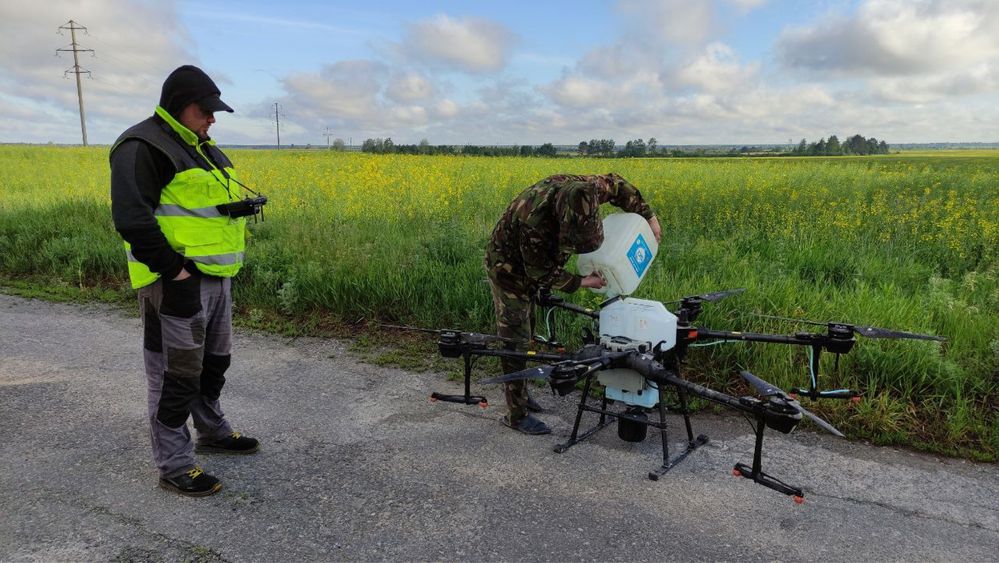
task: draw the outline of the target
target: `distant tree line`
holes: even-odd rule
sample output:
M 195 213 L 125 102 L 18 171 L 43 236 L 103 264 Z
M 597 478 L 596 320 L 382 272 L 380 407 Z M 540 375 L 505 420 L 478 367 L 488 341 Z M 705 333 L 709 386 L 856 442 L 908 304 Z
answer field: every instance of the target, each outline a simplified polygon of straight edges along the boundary
M 462 145 L 432 145 L 425 139 L 414 145 L 396 144 L 389 138 L 365 139 L 361 147 L 362 152 L 378 154 L 449 155 L 506 156 L 539 156 L 552 157 L 557 156 L 557 149 L 552 143 L 546 143 L 539 146 L 527 145 L 497 146 Z
M 622 148 L 612 139 L 594 139 L 579 142 L 575 152 L 580 156 L 598 157 L 675 157 L 748 156 L 759 155 L 782 156 L 830 156 L 886 154 L 890 151 L 886 142 L 856 134 L 841 142 L 835 134 L 810 144 L 803 138 L 797 146 L 790 147 L 782 146 L 702 147 L 669 148 L 659 145 L 656 138 L 628 140 Z M 395 144 L 391 138 L 368 138 L 361 145 L 361 152 L 378 154 L 447 155 L 554 157 L 559 155 L 558 148 L 551 143 L 539 145 L 486 146 L 482 145 L 432 145 L 424 138 L 417 144 Z M 342 140 L 337 138 L 332 148 L 341 151 L 346 149 Z
M 807 143 L 806 139 L 802 139 L 798 145 L 790 152 L 795 155 L 812 156 L 868 155 L 875 154 L 889 154 L 889 145 L 884 141 L 879 141 L 873 137 L 865 139 L 862 135 L 856 134 L 841 143 L 835 134 L 826 139 L 822 139 L 813 143 Z
M 593 139 L 588 142 L 584 141 L 580 142 L 578 146 L 578 154 L 581 156 L 612 156 L 615 151 L 615 141 L 611 139 Z

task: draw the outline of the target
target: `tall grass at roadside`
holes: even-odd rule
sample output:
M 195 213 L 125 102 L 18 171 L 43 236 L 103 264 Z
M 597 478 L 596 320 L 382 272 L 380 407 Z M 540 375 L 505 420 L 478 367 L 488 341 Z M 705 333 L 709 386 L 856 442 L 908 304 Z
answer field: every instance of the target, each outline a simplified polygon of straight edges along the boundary
M 244 312 L 295 319 L 318 314 L 349 322 L 361 319 L 490 330 L 492 311 L 481 262 L 486 237 L 507 203 L 523 188 L 551 173 L 619 173 L 639 187 L 658 214 L 665 232 L 660 254 L 635 297 L 663 300 L 734 287 L 747 287 L 747 292 L 708 307 L 701 321 L 712 328 L 790 333 L 806 327 L 759 317 L 763 315 L 842 321 L 947 336 L 947 344 L 862 339 L 837 365 L 828 357 L 821 365 L 826 383 L 865 390 L 869 400 L 854 410 L 840 403 L 818 407 L 848 429 L 888 443 L 915 443 L 938 450 L 959 449 L 994 459 L 999 447 L 996 410 L 999 384 L 999 154 L 811 159 L 545 159 L 379 156 L 308 151 L 232 151 L 243 181 L 270 197 L 266 222 L 252 226 L 246 267 L 237 280 L 236 298 Z M 0 146 L 0 274 L 74 286 L 127 284 L 123 249 L 110 223 L 106 150 Z M 691 373 L 709 383 L 735 388 L 733 374 L 740 365 L 781 386 L 805 385 L 807 378 L 805 350 L 775 345 L 737 344 L 700 349 L 690 358 Z M 579 292 L 572 299 L 594 305 L 598 296 Z

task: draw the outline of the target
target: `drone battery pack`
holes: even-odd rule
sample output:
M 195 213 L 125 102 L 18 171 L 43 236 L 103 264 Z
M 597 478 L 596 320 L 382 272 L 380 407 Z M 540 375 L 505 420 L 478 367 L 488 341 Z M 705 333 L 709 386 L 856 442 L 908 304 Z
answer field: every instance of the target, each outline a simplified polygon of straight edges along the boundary
M 619 295 L 630 295 L 635 291 L 647 272 L 658 251 L 658 244 L 646 219 L 640 215 L 632 213 L 614 213 L 603 219 L 604 242 L 596 251 L 579 255 L 577 265 L 579 273 L 584 276 L 597 273 L 607 282 L 605 287 L 592 290 L 612 297 Z

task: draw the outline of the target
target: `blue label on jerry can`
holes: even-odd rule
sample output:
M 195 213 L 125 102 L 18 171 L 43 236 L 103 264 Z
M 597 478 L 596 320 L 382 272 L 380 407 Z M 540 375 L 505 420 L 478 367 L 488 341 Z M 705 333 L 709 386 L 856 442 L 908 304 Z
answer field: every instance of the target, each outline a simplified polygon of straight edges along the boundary
M 651 261 L 652 253 L 649 247 L 640 233 L 627 253 L 627 256 L 637 276 L 641 278 Z

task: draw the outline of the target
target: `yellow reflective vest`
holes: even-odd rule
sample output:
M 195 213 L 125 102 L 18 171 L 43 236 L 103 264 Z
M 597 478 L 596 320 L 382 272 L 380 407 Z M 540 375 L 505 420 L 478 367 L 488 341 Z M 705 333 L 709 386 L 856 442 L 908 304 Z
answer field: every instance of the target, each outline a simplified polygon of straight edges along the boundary
M 219 212 L 215 206 L 243 199 L 242 191 L 235 179 L 235 172 L 229 159 L 216 147 L 213 140 L 201 140 L 158 105 L 156 113 L 163 121 L 151 117 L 125 131 L 112 146 L 111 153 L 126 139 L 140 139 L 167 155 L 173 163 L 176 172 L 173 178 L 162 190 L 158 206 L 154 210 L 156 220 L 171 247 L 187 259 L 193 261 L 202 273 L 220 277 L 233 277 L 241 268 L 244 260 L 246 217 L 232 218 Z M 133 288 L 139 288 L 153 283 L 159 276 L 132 256 L 129 243 L 125 242 L 130 280 Z

